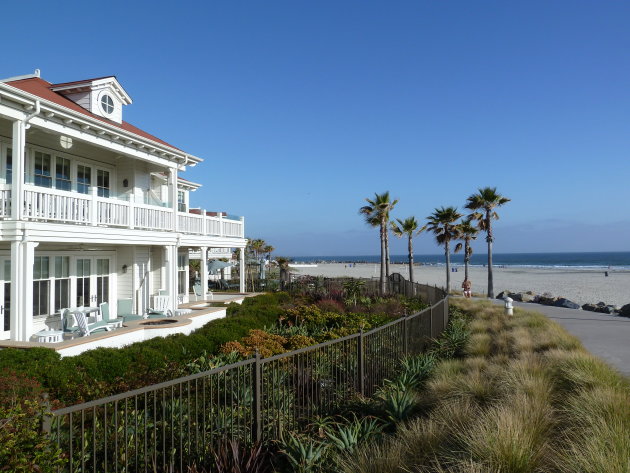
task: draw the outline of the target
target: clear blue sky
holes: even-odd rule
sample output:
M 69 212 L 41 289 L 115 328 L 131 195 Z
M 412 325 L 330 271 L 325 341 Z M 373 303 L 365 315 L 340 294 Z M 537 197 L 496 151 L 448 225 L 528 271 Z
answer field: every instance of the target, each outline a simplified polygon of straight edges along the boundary
M 264 238 L 285 255 L 377 254 L 378 234 L 365 226 L 357 212 L 365 197 L 387 190 L 400 200 L 394 216 L 425 218 L 438 205 L 463 205 L 466 197 L 480 186 L 494 186 L 513 201 L 501 211 L 502 218 L 496 225 L 496 252 L 630 250 L 630 3 L 619 1 L 350 1 L 171 2 L 32 2 L 3 4 L 3 45 L 2 77 L 42 70 L 42 78 L 56 82 L 115 74 L 135 102 L 124 111 L 126 120 L 206 160 L 184 176 L 205 185 L 192 196 L 194 205 L 246 216 L 247 236 Z M 427 235 L 416 239 L 417 253 L 440 252 Z M 394 242 L 393 253 L 405 253 L 404 242 Z

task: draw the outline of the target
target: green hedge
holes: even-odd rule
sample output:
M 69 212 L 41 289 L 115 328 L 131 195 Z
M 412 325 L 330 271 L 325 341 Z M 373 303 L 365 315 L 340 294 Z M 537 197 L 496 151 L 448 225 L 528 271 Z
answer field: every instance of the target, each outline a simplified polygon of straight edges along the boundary
M 245 299 L 242 305 L 231 303 L 227 309 L 227 317 L 210 322 L 188 336 L 180 334 L 139 342 L 123 348 L 99 348 L 74 357 L 61 358 L 54 350 L 39 348 L 25 350 L 9 349 L 0 350 L 0 367 L 29 375 L 38 380 L 53 399 L 59 400 L 63 404 L 77 403 L 173 378 L 181 373 L 181 368 L 188 362 L 204 353 L 215 354 L 223 343 L 243 337 L 252 329 L 260 329 L 277 321 L 282 305 L 290 302 L 291 298 L 287 293 L 273 293 Z

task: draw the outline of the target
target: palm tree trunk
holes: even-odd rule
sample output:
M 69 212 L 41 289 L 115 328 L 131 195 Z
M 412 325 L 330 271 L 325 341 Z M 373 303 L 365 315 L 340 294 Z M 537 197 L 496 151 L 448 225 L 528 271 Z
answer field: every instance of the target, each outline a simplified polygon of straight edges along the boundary
M 389 243 L 389 231 L 386 223 L 385 228 L 385 239 L 386 261 L 386 276 L 387 280 L 389 280 L 390 272 L 390 264 Z
M 494 297 L 493 279 L 492 256 L 492 252 L 493 234 L 491 224 L 491 215 L 488 209 L 486 212 L 486 232 L 487 234 L 486 239 L 488 247 L 487 252 L 488 250 L 488 298 L 493 299 Z
M 488 227 L 488 234 L 487 238 L 488 250 L 488 297 L 492 299 L 494 298 L 493 279 L 492 256 L 492 239 L 493 241 L 491 229 L 492 228 Z
M 414 282 L 413 271 L 414 260 L 413 253 L 413 248 L 412 237 L 413 236 L 409 235 L 408 246 L 409 268 L 409 279 L 412 284 Z
M 450 293 L 451 286 L 450 281 L 450 245 L 448 239 L 445 243 L 445 247 L 446 269 L 446 288 L 447 294 Z
M 464 255 L 465 267 L 465 280 L 468 280 L 469 274 L 470 251 L 470 246 L 468 241 L 465 241 Z
M 381 223 L 380 233 L 381 243 L 381 257 L 380 280 L 380 285 L 381 295 L 386 295 L 386 251 L 385 232 L 385 228 L 383 223 Z

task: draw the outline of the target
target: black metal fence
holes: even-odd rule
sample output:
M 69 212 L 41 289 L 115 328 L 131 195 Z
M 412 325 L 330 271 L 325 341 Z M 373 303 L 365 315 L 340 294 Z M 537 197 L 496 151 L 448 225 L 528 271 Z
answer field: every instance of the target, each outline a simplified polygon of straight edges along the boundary
M 187 466 L 210 455 L 217 444 L 228 439 L 238 439 L 244 442 L 278 440 L 283 432 L 298 428 L 307 423 L 316 415 L 325 415 L 360 394 L 371 397 L 385 379 L 394 377 L 404 356 L 422 353 L 429 339 L 439 336 L 448 322 L 448 296 L 440 289 L 417 285 L 410 286 L 407 281 L 399 284 L 397 292 L 418 294 L 433 305 L 418 313 L 397 319 L 380 327 L 298 350 L 262 359 L 258 356 L 233 364 L 125 393 L 57 410 L 45 428 L 67 456 L 68 462 L 63 471 L 72 472 L 185 472 Z M 330 281 L 329 290 L 337 287 Z

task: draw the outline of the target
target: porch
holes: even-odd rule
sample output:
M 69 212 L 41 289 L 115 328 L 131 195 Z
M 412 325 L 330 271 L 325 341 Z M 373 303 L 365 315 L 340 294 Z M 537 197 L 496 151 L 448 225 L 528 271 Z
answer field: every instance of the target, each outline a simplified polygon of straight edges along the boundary
M 165 245 L 109 244 L 95 240 L 79 244 L 38 241 L 29 238 L 0 245 L 0 339 L 31 343 L 37 341 L 39 332 L 62 329 L 62 313 L 69 308 L 86 308 L 86 312 L 97 311 L 103 302 L 108 304 L 110 319 L 116 319 L 124 315 L 142 316 L 150 309 L 155 308 L 156 296 L 165 296 L 166 308 L 174 313 L 189 303 L 196 306 L 192 312 L 198 314 L 199 307 L 204 301 L 217 302 L 234 299 L 235 295 L 221 295 L 211 296 L 207 290 L 208 271 L 202 271 L 201 279 L 205 281 L 205 291 L 198 288 L 197 294 L 192 293 L 189 251 L 194 247 L 205 261 L 211 248 L 194 246 L 189 242 L 179 241 L 180 244 Z M 125 302 L 128 308 L 121 314 L 117 313 L 119 303 Z
M 211 321 L 226 316 L 226 307 L 222 307 L 232 302 L 241 303 L 246 298 L 253 295 L 227 294 L 221 294 L 215 296 L 213 301 L 199 301 L 179 305 L 178 309 L 188 309 L 192 312 L 185 315 L 163 319 L 145 319 L 125 322 L 122 328 L 118 328 L 108 331 L 95 333 L 85 337 L 74 337 L 68 334 L 63 335 L 63 341 L 56 343 L 23 342 L 8 340 L 0 341 L 0 348 L 24 348 L 43 347 L 55 350 L 62 356 L 74 356 L 86 351 L 98 348 L 119 348 L 134 343 L 158 337 L 164 337 L 175 334 L 183 334 L 187 335 Z M 170 322 L 165 324 L 158 324 L 162 320 Z

